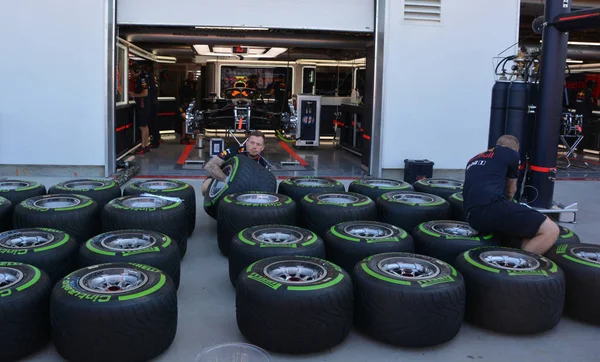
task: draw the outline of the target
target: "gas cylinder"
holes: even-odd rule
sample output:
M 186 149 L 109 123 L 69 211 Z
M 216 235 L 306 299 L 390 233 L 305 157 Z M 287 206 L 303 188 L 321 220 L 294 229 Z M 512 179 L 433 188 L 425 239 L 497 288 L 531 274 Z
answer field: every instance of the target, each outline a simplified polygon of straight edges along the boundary
M 504 134 L 506 121 L 506 111 L 508 95 L 508 90 L 511 84 L 511 83 L 505 80 L 497 80 L 492 89 L 491 107 L 488 142 L 488 149 L 494 147 L 499 137 Z

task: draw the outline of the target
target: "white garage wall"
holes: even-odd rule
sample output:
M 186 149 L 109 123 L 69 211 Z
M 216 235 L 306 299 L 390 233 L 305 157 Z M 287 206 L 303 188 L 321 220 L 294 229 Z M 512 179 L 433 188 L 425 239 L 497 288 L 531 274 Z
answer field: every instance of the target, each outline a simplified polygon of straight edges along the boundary
M 366 0 L 232 0 L 215 2 L 211 0 L 172 0 L 168 2 L 161 0 L 119 0 L 117 6 L 117 23 L 123 24 L 147 25 L 218 26 L 234 26 L 302 29 L 340 30 L 355 31 L 373 31 L 374 19 L 374 0 Z
M 0 14 L 0 31 L 2 35 L 2 58 L 0 62 L 0 165 L 69 165 L 102 166 L 98 169 L 104 174 L 106 139 L 106 108 L 104 103 L 106 77 L 105 60 L 105 6 L 103 1 L 59 0 L 24 0 L 3 2 Z
M 491 90 L 494 83 L 492 58 L 518 40 L 519 0 L 501 0 L 502 6 L 498 0 L 442 0 L 442 22 L 434 26 L 412 23 L 403 20 L 404 1 L 387 0 L 384 60 L 383 127 L 382 169 L 404 168 L 404 159 L 428 159 L 435 162 L 435 169 L 463 169 L 469 158 L 487 147 L 489 113 Z

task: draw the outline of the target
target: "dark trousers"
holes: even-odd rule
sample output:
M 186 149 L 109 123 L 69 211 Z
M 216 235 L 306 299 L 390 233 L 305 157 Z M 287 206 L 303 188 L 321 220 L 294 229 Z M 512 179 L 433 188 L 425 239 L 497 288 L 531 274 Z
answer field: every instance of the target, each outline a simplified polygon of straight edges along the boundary
M 148 122 L 149 132 L 152 137 L 152 141 L 151 142 L 153 146 L 158 146 L 160 142 L 160 131 L 158 123 L 158 103 L 150 103 L 150 113 Z

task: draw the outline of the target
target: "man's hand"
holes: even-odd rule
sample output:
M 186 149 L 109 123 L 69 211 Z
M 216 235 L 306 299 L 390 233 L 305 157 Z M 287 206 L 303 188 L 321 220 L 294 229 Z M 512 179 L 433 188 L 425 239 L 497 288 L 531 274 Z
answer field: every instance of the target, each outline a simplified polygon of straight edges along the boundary
M 227 181 L 227 175 L 226 175 L 222 172 L 221 167 L 223 165 L 224 161 L 220 158 L 216 156 L 215 156 L 209 160 L 205 165 L 204 168 L 211 176 L 211 177 L 220 181 L 225 182 Z
M 517 188 L 517 179 L 507 179 L 506 188 L 506 194 L 509 201 L 512 200 L 516 192 Z

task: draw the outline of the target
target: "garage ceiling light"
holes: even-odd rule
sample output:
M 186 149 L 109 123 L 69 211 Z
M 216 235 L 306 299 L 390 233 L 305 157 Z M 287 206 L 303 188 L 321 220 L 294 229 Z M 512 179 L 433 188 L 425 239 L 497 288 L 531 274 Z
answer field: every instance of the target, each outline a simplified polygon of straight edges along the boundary
M 245 58 L 274 58 L 288 50 L 285 48 L 268 48 L 270 50 L 266 51 L 267 48 L 241 46 L 249 49 L 247 54 L 239 54 Z M 193 45 L 194 48 L 198 55 L 207 56 L 212 56 L 231 57 L 237 56 L 231 52 L 233 47 L 219 46 L 213 46 L 212 51 L 208 45 Z
M 211 51 L 208 45 L 193 45 L 193 46 L 195 50 L 199 55 L 210 56 L 232 56 L 231 51 L 228 53 L 211 52 Z
M 243 57 L 247 58 L 274 58 L 287 51 L 287 48 L 270 48 L 266 53 L 262 54 L 250 54 L 246 56 Z
M 581 60 L 575 60 L 567 59 L 566 62 L 568 63 L 581 64 L 584 62 Z

